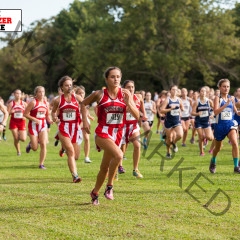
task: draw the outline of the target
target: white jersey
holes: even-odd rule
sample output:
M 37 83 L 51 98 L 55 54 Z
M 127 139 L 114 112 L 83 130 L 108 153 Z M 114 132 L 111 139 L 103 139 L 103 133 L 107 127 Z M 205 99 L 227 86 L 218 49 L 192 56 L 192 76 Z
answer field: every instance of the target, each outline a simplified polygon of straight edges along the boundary
M 153 102 L 152 100 L 149 102 L 144 102 L 144 106 L 146 113 L 148 119 L 146 120 L 150 121 L 154 121 L 154 115 L 151 109 L 153 109 Z
M 180 99 L 182 100 L 183 108 L 185 110 L 181 111 L 181 116 L 182 118 L 189 117 L 190 117 L 190 110 L 191 112 L 190 106 L 190 102 L 188 98 L 186 99 Z
M 3 121 L 4 117 L 4 113 L 0 110 L 0 123 Z

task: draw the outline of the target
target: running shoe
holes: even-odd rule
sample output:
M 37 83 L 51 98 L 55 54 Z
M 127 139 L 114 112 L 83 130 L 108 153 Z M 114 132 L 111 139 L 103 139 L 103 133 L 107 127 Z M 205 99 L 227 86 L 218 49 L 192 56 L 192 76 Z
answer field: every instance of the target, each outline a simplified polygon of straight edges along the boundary
M 59 152 L 59 156 L 62 157 L 63 157 L 63 156 L 65 152 L 65 151 L 62 147 Z
M 133 170 L 133 176 L 135 176 L 137 178 L 143 178 L 143 176 L 138 169 L 137 170 Z
M 214 174 L 216 171 L 216 164 L 212 163 L 211 159 L 210 162 L 210 164 L 209 169 L 210 173 Z M 235 169 L 234 170 L 235 172 Z
M 171 154 L 169 153 L 167 153 L 166 156 L 166 158 L 171 158 Z
M 201 155 L 199 156 L 205 156 L 205 153 L 203 152 L 199 154 Z
M 209 153 L 212 154 L 213 154 L 213 150 L 209 150 Z
M 176 144 L 172 142 L 173 148 L 173 150 L 175 153 L 178 152 L 178 148 Z
M 236 167 L 234 167 L 234 173 L 236 173 L 240 174 L 240 167 L 238 166 Z
M 109 200 L 113 200 L 114 199 L 113 192 L 113 186 L 107 186 L 105 191 L 104 196 Z
M 194 144 L 195 143 L 194 138 L 191 138 L 190 141 L 191 144 Z
M 99 205 L 98 196 L 97 194 L 93 193 L 93 189 L 91 193 L 90 194 L 90 195 L 92 199 L 93 200 L 91 200 L 93 205 Z
M 118 173 L 121 174 L 125 173 L 125 168 L 124 170 L 123 166 L 119 166 L 118 169 Z
M 182 143 L 182 147 L 186 147 L 186 144 L 184 143 Z
M 123 160 L 127 160 L 126 156 L 124 154 L 123 156 Z
M 26 148 L 26 153 L 29 153 L 31 149 L 30 143 L 29 143 Z
M 17 156 L 21 156 L 21 152 L 19 152 L 18 151 Z
M 59 140 L 56 140 L 54 144 L 54 146 L 58 146 Z
M 84 162 L 87 163 L 91 163 L 91 161 L 89 157 L 85 157 Z
M 47 168 L 43 165 L 39 165 L 39 169 L 45 170 Z
M 75 176 L 73 176 L 73 183 L 78 183 L 82 181 L 82 179 L 77 175 Z

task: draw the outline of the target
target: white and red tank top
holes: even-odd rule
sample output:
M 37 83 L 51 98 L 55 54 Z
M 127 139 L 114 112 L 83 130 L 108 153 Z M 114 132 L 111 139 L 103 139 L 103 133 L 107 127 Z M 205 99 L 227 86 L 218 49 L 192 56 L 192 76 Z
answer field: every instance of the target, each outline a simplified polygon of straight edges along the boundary
M 12 110 L 14 110 L 11 114 L 11 120 L 16 120 L 16 121 L 24 119 L 23 118 L 23 114 L 25 110 L 25 105 L 24 105 L 22 100 L 20 100 L 20 103 L 16 103 L 15 101 L 12 101 Z
M 71 95 L 71 101 L 69 102 L 66 101 L 63 93 L 60 97 L 59 106 L 59 113 L 58 118 L 59 118 L 61 122 L 76 123 L 81 123 L 80 110 L 79 104 L 74 94 Z
M 46 119 L 46 114 L 48 110 L 48 106 L 46 101 L 41 102 L 37 99 L 35 99 L 36 103 L 32 110 L 30 112 L 30 116 L 34 117 L 40 120 Z
M 126 105 L 123 98 L 123 94 L 121 88 L 119 88 L 116 99 L 111 99 L 108 93 L 107 89 L 104 89 L 103 95 L 98 104 L 98 124 L 103 127 L 105 126 L 107 127 L 114 128 L 118 127 L 119 128 L 123 127 L 125 123 L 125 119 L 124 115 L 126 111 Z

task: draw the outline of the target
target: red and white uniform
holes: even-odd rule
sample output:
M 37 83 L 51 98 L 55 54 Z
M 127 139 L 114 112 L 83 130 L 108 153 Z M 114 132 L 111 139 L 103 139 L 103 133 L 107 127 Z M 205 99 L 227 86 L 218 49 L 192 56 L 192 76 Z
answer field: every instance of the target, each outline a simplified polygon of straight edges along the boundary
M 24 106 L 22 99 L 19 104 L 14 101 L 12 101 L 12 107 L 11 112 L 12 110 L 11 117 L 9 125 L 9 129 L 15 129 L 17 128 L 19 130 L 26 130 L 26 121 L 27 120 L 23 119 L 23 114 L 25 110 L 25 104 Z
M 136 132 L 139 132 L 140 130 L 140 128 L 138 124 L 138 120 L 132 116 L 133 115 L 129 112 L 126 112 L 125 118 L 125 127 L 124 125 L 125 138 L 123 142 L 123 143 L 127 143 L 129 142 L 129 138 Z M 136 95 L 134 93 L 133 98 L 133 99 L 138 110 L 140 110 L 140 105 L 141 105 L 140 101 Z
M 74 94 L 71 95 L 71 102 L 66 102 L 65 98 L 63 93 L 60 97 L 59 106 L 59 113 L 58 117 L 60 121 L 58 125 L 58 129 L 61 134 L 66 137 L 70 138 L 72 143 L 76 143 L 80 144 L 82 141 L 82 132 L 80 127 L 81 119 L 80 115 L 79 104 Z
M 30 116 L 31 116 L 40 120 L 40 124 L 36 124 L 36 122 L 29 120 L 28 127 L 29 134 L 36 136 L 38 136 L 39 132 L 47 130 L 46 113 L 47 115 L 48 110 L 48 106 L 46 102 L 47 101 L 41 102 L 37 99 L 35 99 L 36 102 L 34 107 L 33 108 L 30 112 Z
M 125 119 L 124 115 L 126 111 L 126 105 L 123 99 L 123 96 L 121 88 L 119 88 L 116 99 L 112 99 L 109 97 L 107 89 L 104 89 L 103 95 L 99 102 L 97 107 L 98 111 L 97 113 L 98 117 L 98 125 L 96 128 L 95 133 L 100 137 L 105 138 L 109 138 L 113 140 L 117 146 L 121 147 L 124 130 Z

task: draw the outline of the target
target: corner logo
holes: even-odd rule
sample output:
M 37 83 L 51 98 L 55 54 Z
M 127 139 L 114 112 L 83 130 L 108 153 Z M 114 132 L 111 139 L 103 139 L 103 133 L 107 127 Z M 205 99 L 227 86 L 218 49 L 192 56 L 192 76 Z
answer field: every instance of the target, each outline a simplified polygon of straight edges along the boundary
M 22 10 L 20 9 L 0 9 L 0 32 L 21 32 L 22 30 Z

